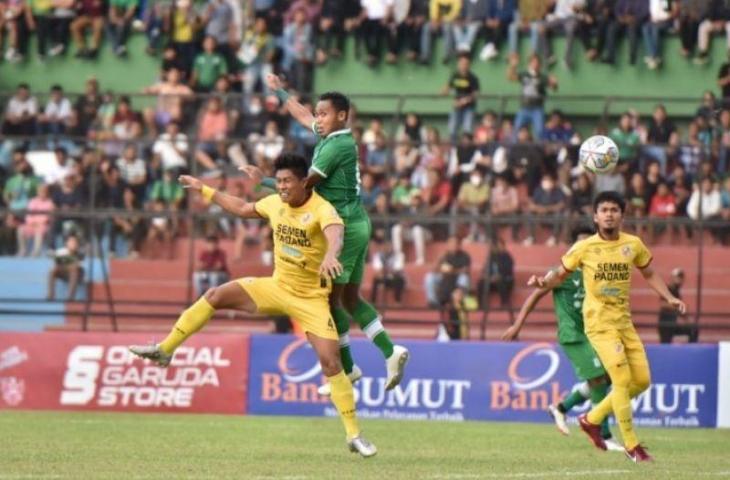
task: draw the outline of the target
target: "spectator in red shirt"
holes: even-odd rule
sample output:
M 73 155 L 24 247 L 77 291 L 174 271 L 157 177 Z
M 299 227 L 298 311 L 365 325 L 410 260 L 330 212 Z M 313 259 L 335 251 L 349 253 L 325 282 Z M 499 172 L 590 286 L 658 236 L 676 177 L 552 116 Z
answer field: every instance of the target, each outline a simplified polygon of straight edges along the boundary
M 193 279 L 196 290 L 196 295 L 201 295 L 209 288 L 216 287 L 228 281 L 229 275 L 225 251 L 219 247 L 218 238 L 212 235 L 206 238 L 206 249 L 201 252 L 196 270 L 193 275 Z
M 76 58 L 95 58 L 99 49 L 103 30 L 105 22 L 104 8 L 104 4 L 103 0 L 81 0 L 77 2 L 77 16 L 70 26 L 71 33 L 77 48 Z M 86 49 L 85 32 L 88 27 L 91 27 L 92 35 L 91 49 Z
M 675 216 L 677 212 L 677 200 L 667 183 L 662 181 L 658 184 L 657 191 L 651 199 L 648 214 L 651 219 L 667 219 Z M 658 222 L 652 221 L 650 224 L 650 229 L 652 240 L 655 234 L 661 234 L 665 229 L 667 225 L 663 222 Z
M 427 173 L 427 185 L 422 191 L 422 197 L 424 208 L 424 213 L 430 217 L 449 213 L 452 197 L 452 186 L 451 182 L 443 178 L 441 171 L 435 168 L 430 168 Z M 447 225 L 441 224 L 431 225 L 430 230 L 436 239 L 442 240 L 446 237 L 447 231 Z

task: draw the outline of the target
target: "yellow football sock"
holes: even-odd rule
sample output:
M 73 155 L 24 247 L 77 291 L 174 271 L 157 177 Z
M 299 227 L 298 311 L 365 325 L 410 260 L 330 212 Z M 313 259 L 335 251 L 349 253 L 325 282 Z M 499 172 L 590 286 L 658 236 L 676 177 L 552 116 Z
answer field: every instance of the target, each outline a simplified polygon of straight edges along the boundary
M 602 400 L 597 404 L 587 413 L 586 418 L 589 422 L 595 425 L 601 424 L 606 417 L 611 414 L 613 407 L 613 390 Z
M 339 412 L 346 431 L 347 438 L 350 439 L 359 435 L 360 431 L 356 416 L 356 410 L 353 389 L 350 379 L 344 374 L 344 370 L 328 378 L 331 388 L 331 400 Z
M 204 297 L 200 297 L 200 299 L 183 312 L 168 335 L 159 345 L 161 349 L 167 354 L 171 354 L 189 337 L 200 330 L 209 320 L 213 315 L 215 310 Z
M 631 372 L 628 365 L 625 364 L 620 366 L 607 369 L 612 382 L 612 390 L 608 396 L 588 413 L 586 418 L 589 422 L 597 425 L 601 423 L 605 417 L 613 411 L 613 413 L 619 426 L 625 447 L 630 450 L 636 446 L 639 442 L 633 427 L 632 412 L 630 398 Z M 631 392 L 636 394 L 638 389 L 635 387 Z

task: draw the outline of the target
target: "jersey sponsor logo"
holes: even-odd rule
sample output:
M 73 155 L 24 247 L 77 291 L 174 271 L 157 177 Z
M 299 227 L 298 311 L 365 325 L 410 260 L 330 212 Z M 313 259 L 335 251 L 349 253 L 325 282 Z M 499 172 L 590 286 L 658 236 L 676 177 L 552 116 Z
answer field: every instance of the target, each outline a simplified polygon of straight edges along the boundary
M 314 216 L 310 213 L 306 213 L 301 216 L 300 221 L 303 225 L 306 225 L 312 221 L 313 217 Z
M 3 400 L 6 405 L 13 407 L 20 405 L 23 401 L 26 389 L 24 380 L 12 376 L 10 377 L 0 378 L 0 391 Z
M 283 245 L 282 247 L 282 251 L 288 255 L 294 257 L 299 258 L 303 256 L 302 252 L 288 245 Z
M 630 267 L 628 263 L 622 262 L 606 262 L 604 263 L 598 263 L 594 276 L 594 281 L 628 281 L 630 278 Z
M 311 247 L 312 245 L 311 241 L 309 238 L 305 229 L 294 227 L 286 224 L 278 223 L 274 233 L 276 240 L 284 244 L 302 247 Z
M 632 249 L 630 245 L 624 245 L 621 249 L 621 254 L 625 257 L 630 257 L 632 253 Z
M 221 347 L 182 347 L 177 351 L 169 368 L 161 368 L 139 360 L 129 352 L 126 346 L 79 345 L 69 352 L 63 382 L 63 389 L 60 396 L 60 404 L 66 406 L 78 406 L 91 405 L 103 407 L 122 406 L 151 407 L 190 407 L 194 399 L 196 389 L 207 386 L 220 387 L 219 369 L 230 367 L 230 360 L 224 357 Z

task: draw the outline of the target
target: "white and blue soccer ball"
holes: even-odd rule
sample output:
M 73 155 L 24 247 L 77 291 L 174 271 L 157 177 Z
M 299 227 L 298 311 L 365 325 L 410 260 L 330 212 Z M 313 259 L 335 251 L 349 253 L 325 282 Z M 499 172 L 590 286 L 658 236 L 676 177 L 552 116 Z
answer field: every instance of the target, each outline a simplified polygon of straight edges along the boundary
M 601 135 L 594 135 L 585 140 L 580 147 L 579 156 L 580 164 L 588 171 L 598 174 L 604 174 L 609 173 L 614 170 L 619 160 L 619 151 L 617 146 L 611 138 Z

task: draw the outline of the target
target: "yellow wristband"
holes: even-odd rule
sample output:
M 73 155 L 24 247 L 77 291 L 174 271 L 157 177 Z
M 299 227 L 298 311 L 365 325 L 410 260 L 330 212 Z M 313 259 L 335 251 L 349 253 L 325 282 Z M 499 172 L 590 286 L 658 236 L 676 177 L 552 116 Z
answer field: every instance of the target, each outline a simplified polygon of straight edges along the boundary
M 216 190 L 206 185 L 203 185 L 201 190 L 201 194 L 205 200 L 209 203 L 212 202 L 214 196 L 216 192 Z

